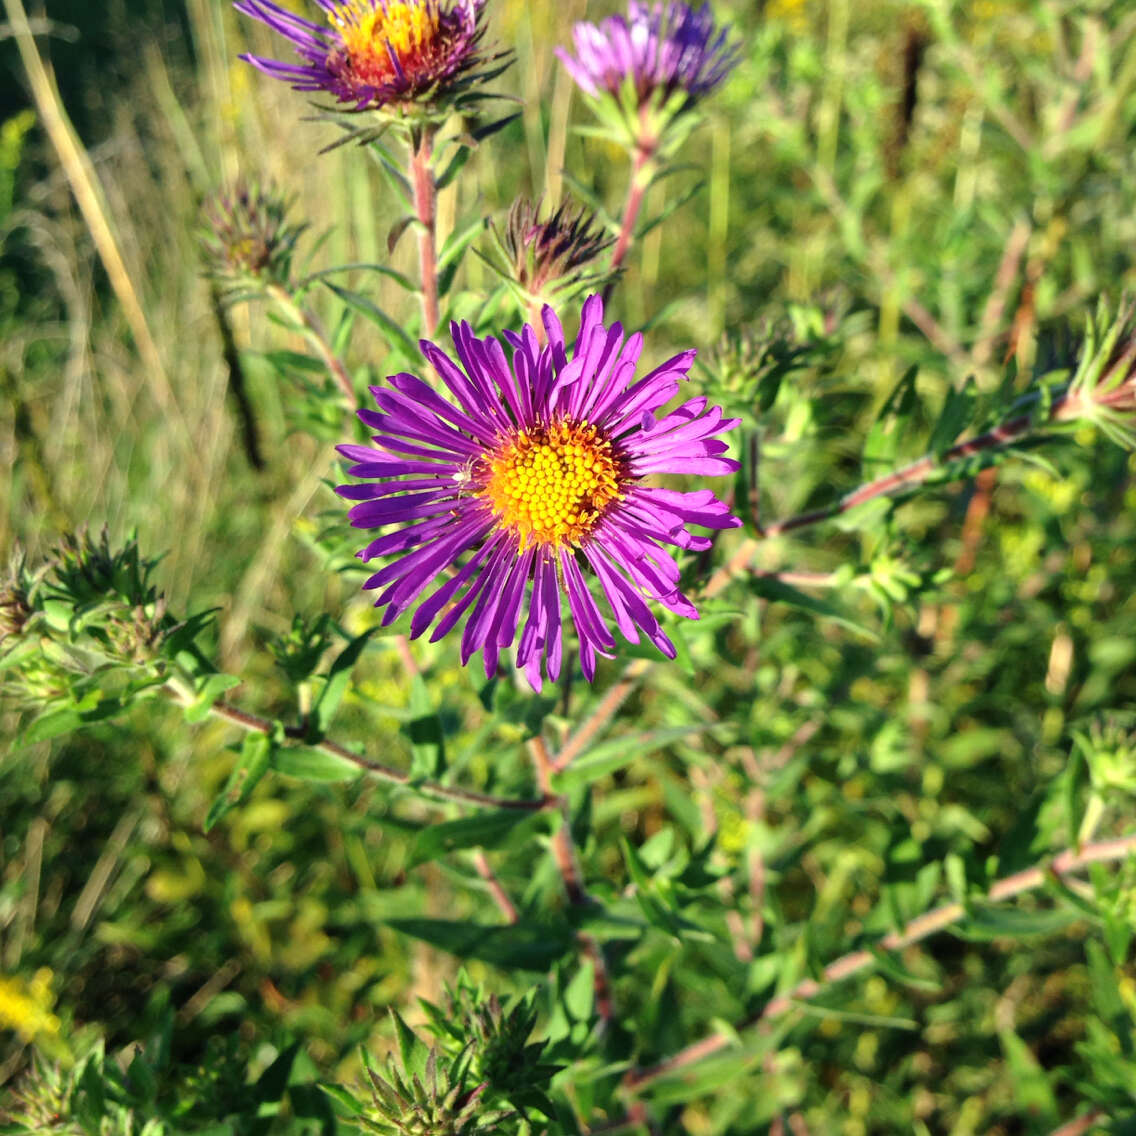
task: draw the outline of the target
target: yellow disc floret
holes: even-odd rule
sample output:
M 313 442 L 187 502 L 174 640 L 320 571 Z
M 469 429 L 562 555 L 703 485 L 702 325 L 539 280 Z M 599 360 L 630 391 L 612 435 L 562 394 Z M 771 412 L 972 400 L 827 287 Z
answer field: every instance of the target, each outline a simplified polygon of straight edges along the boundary
M 502 525 L 517 532 L 522 548 L 532 543 L 561 544 L 577 542 L 588 536 L 598 523 L 608 505 L 622 496 L 625 477 L 620 458 L 594 425 L 561 419 L 546 426 L 533 427 L 513 436 L 497 452 L 486 458 L 480 478 L 484 493 Z
M 377 86 L 397 79 L 400 67 L 404 73 L 416 70 L 415 63 L 434 53 L 442 29 L 436 0 L 349 0 L 329 15 L 329 21 L 342 38 L 342 58 L 338 61 L 340 67 L 350 72 L 350 77 L 357 82 Z

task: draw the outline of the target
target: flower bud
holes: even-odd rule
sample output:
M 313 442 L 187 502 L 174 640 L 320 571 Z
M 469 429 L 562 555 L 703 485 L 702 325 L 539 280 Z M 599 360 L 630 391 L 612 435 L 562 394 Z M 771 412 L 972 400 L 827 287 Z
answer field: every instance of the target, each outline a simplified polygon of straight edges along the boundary
M 611 274 L 595 262 L 614 242 L 602 231 L 590 210 L 567 201 L 561 203 L 549 217 L 540 220 L 541 204 L 519 197 L 510 208 L 502 233 L 491 227 L 506 268 L 506 275 L 522 303 L 530 307 L 566 300 L 586 290 L 598 291 Z
M 292 202 L 272 185 L 263 186 L 240 181 L 231 190 L 219 191 L 207 200 L 202 210 L 201 244 L 206 274 L 216 281 L 224 293 L 256 292 L 267 283 L 288 286 L 292 260 L 297 240 L 307 225 L 288 223 L 287 215 Z

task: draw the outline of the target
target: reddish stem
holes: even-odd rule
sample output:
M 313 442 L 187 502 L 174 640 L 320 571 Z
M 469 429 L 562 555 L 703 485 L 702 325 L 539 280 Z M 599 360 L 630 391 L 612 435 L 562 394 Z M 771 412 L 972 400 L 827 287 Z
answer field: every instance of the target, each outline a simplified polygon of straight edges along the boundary
M 633 242 L 636 223 L 650 179 L 649 167 L 653 156 L 651 149 L 640 146 L 636 148 L 620 229 L 610 262 L 610 269 L 613 275 L 605 287 L 603 297 L 605 305 L 610 298 L 615 282 L 615 276 Z
M 418 144 L 411 152 L 410 170 L 416 217 L 419 222 L 418 241 L 424 336 L 431 336 L 437 328 L 439 321 L 438 283 L 436 241 L 436 188 L 431 160 L 434 133 L 427 127 L 421 133 Z

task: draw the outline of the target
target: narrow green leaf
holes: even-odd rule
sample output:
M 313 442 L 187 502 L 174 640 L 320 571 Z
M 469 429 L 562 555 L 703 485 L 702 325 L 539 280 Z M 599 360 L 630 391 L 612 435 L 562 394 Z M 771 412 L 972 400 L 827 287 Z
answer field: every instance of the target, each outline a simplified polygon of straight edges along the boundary
M 1065 930 L 1073 923 L 1084 918 L 1080 912 L 1066 908 L 1046 909 L 1031 911 L 1008 907 L 985 907 L 976 905 L 969 913 L 967 919 L 951 928 L 952 932 L 963 938 L 978 941 L 987 941 L 999 938 L 1020 938 L 1025 936 L 1052 934 Z
M 587 750 L 569 766 L 553 775 L 552 782 L 553 789 L 558 792 L 569 792 L 618 770 L 629 764 L 638 757 L 653 752 L 677 740 L 701 733 L 713 728 L 713 724 L 701 724 L 692 726 L 665 728 L 636 736 L 622 736 L 608 740 Z
M 185 707 L 184 714 L 187 722 L 194 723 L 201 721 L 208 716 L 213 706 L 225 692 L 240 684 L 240 679 L 236 676 L 219 673 L 214 673 L 205 676 L 197 682 L 195 701 Z
M 808 594 L 772 576 L 753 575 L 748 582 L 751 590 L 759 596 L 772 602 L 783 603 L 806 611 L 819 618 L 831 620 L 873 642 L 879 642 L 879 636 L 875 631 L 856 621 L 833 603 Z
M 340 1085 L 319 1081 L 316 1086 L 331 1099 L 335 1105 L 349 1116 L 360 1116 L 363 1112 L 363 1104 L 347 1089 Z
M 415 675 L 411 684 L 410 707 L 413 717 L 402 730 L 410 739 L 412 747 L 412 771 L 414 775 L 437 779 L 444 772 L 446 765 L 443 729 L 425 682 L 420 675 Z
M 347 644 L 332 663 L 324 685 L 313 705 L 310 720 L 313 730 L 312 740 L 318 740 L 325 735 L 337 711 L 349 683 L 352 670 L 370 638 L 378 628 L 373 627 L 367 629 Z
M 1027 1110 L 1032 1117 L 1045 1122 L 1047 1127 L 1058 1122 L 1059 1116 L 1056 1099 L 1045 1073 L 1034 1055 L 1022 1039 L 1009 1029 L 999 1030 L 999 1039 L 1006 1059 L 1015 1100 Z
M 48 740 L 79 729 L 84 721 L 82 713 L 74 706 L 46 713 L 34 720 L 21 734 L 17 742 L 18 747 Z
M 490 812 L 483 812 L 426 827 L 419 831 L 410 849 L 408 867 L 439 858 L 454 851 L 476 847 L 491 849 L 498 848 L 509 842 L 519 825 L 526 825 L 525 834 L 530 835 L 535 829 L 551 827 L 556 813 L 526 813 L 520 810 L 501 810 Z
M 410 359 L 417 355 L 417 346 L 400 324 L 365 296 L 351 290 L 324 280 L 324 285 L 343 301 L 378 327 L 392 347 L 397 345 Z
M 204 822 L 204 830 L 207 834 L 224 815 L 234 807 L 245 802 L 270 765 L 272 742 L 268 735 L 257 732 L 247 734 L 243 741 L 238 762 L 232 771 L 224 787 L 210 806 Z
M 284 747 L 276 750 L 271 759 L 271 766 L 276 772 L 307 781 L 327 783 L 343 782 L 353 780 L 360 776 L 362 771 L 358 766 L 344 758 L 324 751 L 302 747 Z
M 974 415 L 974 410 L 977 400 L 977 390 L 973 377 L 968 377 L 962 389 L 951 388 L 948 393 L 938 419 L 933 429 L 928 449 L 938 456 L 948 449 L 971 423 Z
M 507 926 L 481 925 L 464 920 L 456 921 L 414 918 L 390 920 L 386 925 L 406 935 L 432 944 L 463 959 L 476 958 L 502 968 L 543 971 L 575 948 L 573 933 L 567 925 L 522 921 Z

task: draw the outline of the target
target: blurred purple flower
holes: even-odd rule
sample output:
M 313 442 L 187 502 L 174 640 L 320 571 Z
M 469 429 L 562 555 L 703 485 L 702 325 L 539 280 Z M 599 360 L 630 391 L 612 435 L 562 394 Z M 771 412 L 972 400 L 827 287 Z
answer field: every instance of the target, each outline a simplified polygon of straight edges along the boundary
M 270 0 L 238 0 L 236 10 L 261 21 L 291 42 L 304 63 L 288 63 L 249 54 L 241 57 L 273 77 L 289 82 L 297 90 L 323 91 L 359 110 L 426 97 L 451 84 L 483 60 L 478 49 L 484 30 L 481 17 L 485 0 L 457 0 L 445 5 L 442 0 L 315 0 L 327 15 L 327 28 L 295 15 Z
M 450 325 L 460 367 L 436 345 L 423 340 L 420 347 L 449 393 L 446 399 L 413 374 L 392 375 L 385 386 L 371 388 L 380 412 L 359 410 L 360 420 L 376 430 L 374 444 L 338 447 L 363 483 L 339 486 L 341 496 L 359 502 L 349 512 L 353 526 L 364 529 L 394 528 L 360 550 L 360 559 L 402 554 L 369 578 L 363 587 L 378 589 L 385 626 L 414 605 L 410 637 L 418 637 L 440 616 L 431 641 L 445 636 L 468 611 L 461 643 L 462 663 L 482 650 L 487 676 L 495 673 L 500 651 L 518 639 L 516 662 L 539 691 L 543 672 L 555 682 L 562 660 L 561 608 L 565 597 L 578 637 L 582 673 L 591 681 L 598 654 L 612 656 L 616 641 L 586 581 L 593 574 L 622 636 L 638 643 L 640 630 L 669 658 L 676 651 L 645 601 L 653 600 L 675 614 L 697 619 L 697 610 L 679 588 L 679 568 L 665 546 L 702 551 L 711 542 L 687 528 L 725 529 L 741 524 L 708 488 L 685 492 L 644 484 L 654 474 L 725 475 L 738 469 L 718 435 L 738 424 L 699 396 L 656 419 L 655 414 L 675 396 L 693 361 L 694 350 L 683 351 L 637 381 L 634 374 L 643 344 L 640 333 L 625 339 L 621 325 L 604 326 L 602 299 L 592 295 L 583 306 L 579 334 L 569 360 L 562 326 L 550 306 L 543 308 L 544 348 L 533 326 L 503 336 L 513 351 L 511 363 L 497 338 L 477 339 L 468 323 Z M 443 572 L 451 573 L 439 587 L 427 591 Z
M 679 0 L 648 4 L 639 0 L 629 0 L 627 16 L 613 15 L 596 24 L 584 22 L 574 25 L 575 58 L 561 47 L 555 51 L 581 89 L 594 98 L 606 93 L 618 96 L 626 81 L 631 80 L 641 106 L 660 94 L 664 100 L 679 90 L 692 101 L 718 87 L 739 59 L 739 45 L 731 39 L 728 27 L 716 28 L 708 2 L 696 9 Z

